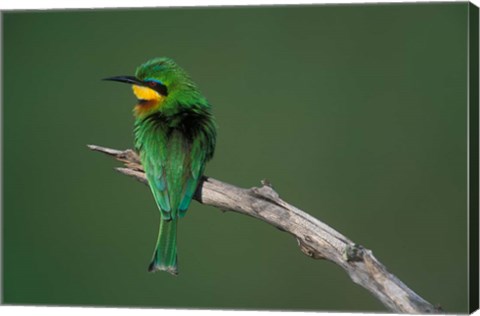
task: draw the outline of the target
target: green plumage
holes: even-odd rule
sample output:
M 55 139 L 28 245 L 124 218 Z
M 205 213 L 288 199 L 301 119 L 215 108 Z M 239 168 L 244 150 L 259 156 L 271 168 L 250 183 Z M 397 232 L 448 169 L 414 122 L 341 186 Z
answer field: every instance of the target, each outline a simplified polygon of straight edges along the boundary
M 161 95 L 161 100 L 154 104 L 148 100 L 140 100 L 135 111 L 135 147 L 138 152 L 147 177 L 150 188 L 160 212 L 160 223 L 158 239 L 152 261 L 149 267 L 149 271 L 163 270 L 173 274 L 177 274 L 177 257 L 176 236 L 178 219 L 184 216 L 189 206 L 203 173 L 207 161 L 213 157 L 216 135 L 216 126 L 207 101 L 200 93 L 186 72 L 170 59 L 166 58 L 157 58 L 147 62 L 139 67 L 136 72 L 135 77 L 117 77 L 110 80 L 121 81 L 144 87 L 152 88 Z

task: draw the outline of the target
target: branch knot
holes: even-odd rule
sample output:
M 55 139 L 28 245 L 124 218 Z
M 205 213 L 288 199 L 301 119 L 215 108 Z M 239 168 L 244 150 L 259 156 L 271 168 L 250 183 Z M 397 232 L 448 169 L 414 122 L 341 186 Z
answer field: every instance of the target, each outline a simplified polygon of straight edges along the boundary
M 344 257 L 347 262 L 356 262 L 363 261 L 364 259 L 364 253 L 365 249 L 363 246 L 356 244 L 347 244 L 344 251 Z

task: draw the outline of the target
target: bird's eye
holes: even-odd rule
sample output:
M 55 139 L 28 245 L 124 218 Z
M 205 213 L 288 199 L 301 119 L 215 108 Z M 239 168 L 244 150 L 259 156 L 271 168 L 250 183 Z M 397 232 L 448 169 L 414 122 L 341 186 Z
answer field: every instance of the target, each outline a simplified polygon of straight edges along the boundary
M 143 83 L 143 85 L 152 89 L 156 91 L 160 94 L 164 96 L 167 96 L 168 94 L 167 88 L 165 84 L 162 82 L 156 79 L 145 79 L 142 83 Z

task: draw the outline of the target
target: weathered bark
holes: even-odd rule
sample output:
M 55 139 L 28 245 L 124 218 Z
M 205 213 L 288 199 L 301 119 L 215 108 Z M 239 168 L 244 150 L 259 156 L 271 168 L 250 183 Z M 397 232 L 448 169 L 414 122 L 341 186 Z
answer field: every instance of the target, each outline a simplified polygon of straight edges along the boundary
M 343 268 L 354 282 L 367 289 L 388 308 L 392 311 L 398 313 L 441 313 L 441 308 L 431 304 L 419 296 L 392 274 L 373 256 L 372 251 L 356 244 L 326 224 L 282 200 L 268 182 L 262 180 L 262 186 L 248 189 L 240 188 L 209 177 L 203 177 L 194 198 L 201 203 L 213 206 L 222 210 L 237 212 L 257 218 L 293 235 L 297 239 L 301 252 L 314 259 L 325 259 L 333 262 Z M 90 149 L 104 153 L 114 157 L 125 164 L 125 168 L 116 168 L 119 172 L 133 177 L 143 183 L 147 183 L 138 155 L 132 150 L 121 151 L 93 145 L 88 145 Z

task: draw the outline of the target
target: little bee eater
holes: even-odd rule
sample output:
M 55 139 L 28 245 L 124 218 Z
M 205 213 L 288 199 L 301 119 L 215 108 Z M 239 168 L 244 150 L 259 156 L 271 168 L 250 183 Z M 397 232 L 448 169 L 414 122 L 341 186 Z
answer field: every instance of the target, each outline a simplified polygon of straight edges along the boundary
M 163 270 L 175 275 L 178 273 L 177 264 L 177 221 L 185 215 L 203 174 L 206 162 L 213 157 L 216 139 L 216 125 L 212 115 L 210 105 L 186 72 L 171 59 L 163 57 L 150 60 L 138 67 L 134 76 L 119 76 L 104 79 L 131 84 L 135 95 L 138 101 L 133 110 L 135 119 L 134 128 L 135 149 L 139 154 L 147 179 L 160 213 L 159 232 L 155 250 L 148 271 L 152 272 Z

